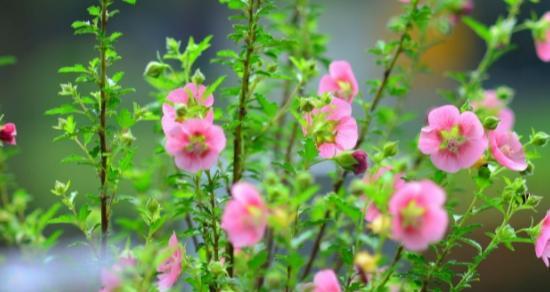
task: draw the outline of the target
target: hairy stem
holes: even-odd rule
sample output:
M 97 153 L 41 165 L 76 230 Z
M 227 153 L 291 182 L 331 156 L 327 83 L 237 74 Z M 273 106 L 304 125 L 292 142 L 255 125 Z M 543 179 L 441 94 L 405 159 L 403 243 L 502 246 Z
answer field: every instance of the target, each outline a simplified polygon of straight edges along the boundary
M 248 23 L 248 28 L 247 35 L 245 39 L 246 48 L 245 55 L 243 62 L 243 73 L 239 101 L 237 120 L 238 121 L 234 131 L 234 135 L 233 146 L 234 150 L 233 161 L 233 183 L 238 182 L 242 177 L 244 171 L 243 142 L 243 125 L 247 112 L 246 106 L 248 97 L 250 96 L 250 79 L 252 71 L 251 64 L 251 58 L 255 50 L 256 31 L 257 21 L 256 12 L 261 3 L 261 0 L 250 0 L 247 11 Z M 233 275 L 234 253 L 232 244 L 228 243 L 227 247 L 228 259 L 228 273 L 231 278 Z
M 101 254 L 104 258 L 106 254 L 108 237 L 109 221 L 108 199 L 109 199 L 107 192 L 107 162 L 108 152 L 106 128 L 106 123 L 107 101 L 108 97 L 106 88 L 107 72 L 107 58 L 106 54 L 107 48 L 104 42 L 107 32 L 108 0 L 101 0 L 101 6 L 100 29 L 100 46 L 99 50 L 100 54 L 100 66 L 99 87 L 100 93 L 99 124 L 98 133 L 100 145 L 99 153 L 100 157 L 99 177 L 100 183 L 101 224 Z

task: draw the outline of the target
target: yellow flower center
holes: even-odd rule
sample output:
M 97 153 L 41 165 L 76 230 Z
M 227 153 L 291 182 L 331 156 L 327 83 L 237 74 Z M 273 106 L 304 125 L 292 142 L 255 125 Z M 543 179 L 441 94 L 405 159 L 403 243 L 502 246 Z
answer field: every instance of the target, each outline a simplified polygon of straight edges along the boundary
M 415 200 L 411 200 L 407 205 L 406 207 L 401 210 L 400 214 L 402 219 L 402 223 L 405 228 L 416 228 L 421 223 L 422 217 L 425 213 L 426 209 L 421 206 L 419 206 Z

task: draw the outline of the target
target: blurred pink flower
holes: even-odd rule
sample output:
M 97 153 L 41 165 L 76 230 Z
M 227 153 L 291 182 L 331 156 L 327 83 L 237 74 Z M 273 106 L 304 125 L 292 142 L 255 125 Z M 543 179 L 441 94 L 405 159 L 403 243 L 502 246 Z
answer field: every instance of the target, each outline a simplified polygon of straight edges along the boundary
M 515 132 L 501 130 L 497 130 L 489 132 L 489 143 L 491 152 L 496 161 L 503 166 L 514 171 L 522 171 L 526 169 L 528 165 L 525 156 L 524 150 L 519 138 Z
M 172 253 L 168 259 L 162 264 L 158 266 L 157 270 L 159 273 L 157 277 L 158 279 L 158 287 L 160 291 L 166 291 L 173 287 L 177 281 L 181 273 L 182 269 L 182 247 L 180 246 L 177 237 L 174 231 L 169 240 L 168 248 Z
M 366 175 L 362 180 L 367 183 L 373 183 L 379 180 L 383 175 L 389 171 L 393 168 L 390 166 L 384 166 L 379 169 L 376 173 L 372 174 L 373 173 Z M 368 222 L 372 222 L 378 218 L 381 213 L 378 207 L 372 201 L 368 207 L 365 213 L 365 220 Z M 406 183 L 402 178 L 402 174 L 397 173 L 393 175 L 393 185 L 392 192 L 396 191 Z
M 427 180 L 405 183 L 392 197 L 389 204 L 389 211 L 392 217 L 392 238 L 402 243 L 405 248 L 412 251 L 421 251 L 426 249 L 429 244 L 437 242 L 443 238 L 448 222 L 447 212 L 444 208 L 445 199 L 446 195 L 444 190 L 431 181 Z
M 345 150 L 349 150 L 354 148 L 357 142 L 358 136 L 358 129 L 356 121 L 351 115 L 352 109 L 350 104 L 338 98 L 333 98 L 329 104 L 319 109 L 315 109 L 310 113 L 306 114 L 305 119 L 307 124 L 303 129 L 305 135 L 313 135 L 315 139 L 319 155 L 324 158 L 332 158 L 339 153 Z
M 314 292 L 340 292 L 341 290 L 339 282 L 337 277 L 333 270 L 326 269 L 320 271 L 315 274 L 313 283 L 314 285 Z
M 550 12 L 547 12 L 542 16 L 541 21 L 544 25 L 541 32 L 535 34 L 535 46 L 538 57 L 544 62 L 550 62 Z
M 324 75 L 321 79 L 319 84 L 318 93 L 319 95 L 327 92 L 333 94 L 335 97 L 340 98 L 350 103 L 352 102 L 354 98 L 358 93 L 358 85 L 350 64 L 346 61 L 333 61 L 329 67 L 329 74 Z
M 191 118 L 203 118 L 213 122 L 213 112 L 211 108 L 214 102 L 214 98 L 213 95 L 203 96 L 207 88 L 203 85 L 197 85 L 193 83 L 188 83 L 182 88 L 176 89 L 170 92 L 167 98 L 168 102 L 163 104 L 163 108 L 162 127 L 165 134 L 169 133 L 174 124 L 181 123 L 185 120 Z
M 367 170 L 368 166 L 368 161 L 367 163 L 368 156 L 366 152 L 362 150 L 355 150 L 352 154 L 352 155 L 356 162 L 353 167 L 353 173 L 356 175 L 361 175 Z
M 500 120 L 497 129 L 508 130 L 512 130 L 514 125 L 515 120 L 515 116 L 513 111 L 509 108 L 506 105 L 501 99 L 499 99 L 495 90 L 486 90 L 484 93 L 484 98 L 480 101 L 473 101 L 472 105 L 475 111 L 481 109 L 488 111 L 492 115 L 497 116 Z
M 0 127 L 0 139 L 1 143 L 7 144 L 10 145 L 15 145 L 16 143 L 16 137 L 17 133 L 16 126 L 14 123 L 7 123 L 1 126 Z
M 487 141 L 482 124 L 474 113 L 468 111 L 461 113 L 454 105 L 447 105 L 433 109 L 428 116 L 428 125 L 422 128 L 420 135 L 418 147 L 421 152 L 431 156 L 432 163 L 438 168 L 449 173 L 454 173 L 461 169 L 468 168 L 475 164 L 481 157 L 487 147 Z
M 103 268 L 101 271 L 101 282 L 102 286 L 99 292 L 112 292 L 116 291 L 120 286 L 122 282 L 121 277 L 125 270 L 130 267 L 134 267 L 136 264 L 136 259 L 129 255 L 127 256 L 120 257 L 118 261 L 109 268 Z
M 176 124 L 167 135 L 167 139 L 165 147 L 167 152 L 171 155 L 175 157 L 176 166 L 181 169 L 190 172 L 196 172 L 199 170 L 205 170 L 211 168 L 216 162 L 221 151 L 225 148 L 226 140 L 223 130 L 209 121 L 204 119 L 189 119 L 180 124 Z
M 550 267 L 550 261 L 549 263 L 550 255 L 550 210 L 548 210 L 543 220 L 542 220 L 540 228 L 541 228 L 535 244 L 535 250 L 537 258 L 541 258 L 546 266 L 546 267 Z
M 243 182 L 239 182 L 234 184 L 231 190 L 232 196 L 225 209 L 223 214 L 221 227 L 225 230 L 228 235 L 230 241 L 236 249 L 254 245 L 261 240 L 265 232 L 268 214 L 268 209 L 258 191 L 253 185 Z

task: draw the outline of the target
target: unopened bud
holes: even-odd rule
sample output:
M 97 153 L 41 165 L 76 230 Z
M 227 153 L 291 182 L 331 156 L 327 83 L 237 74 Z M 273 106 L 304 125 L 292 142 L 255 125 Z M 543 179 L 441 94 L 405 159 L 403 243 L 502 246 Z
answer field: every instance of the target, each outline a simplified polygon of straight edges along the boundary
M 344 151 L 337 155 L 334 159 L 343 169 L 347 170 L 352 171 L 357 175 L 363 174 L 368 167 L 367 158 L 368 156 L 365 151 L 361 150 L 357 150 L 353 151 Z
M 381 215 L 377 216 L 369 225 L 369 227 L 374 234 L 383 235 L 385 235 L 389 233 L 391 226 L 391 219 L 389 216 L 381 214 Z
M 383 147 L 383 152 L 385 157 L 391 157 L 396 155 L 398 151 L 398 146 L 397 142 L 393 141 L 394 142 L 387 142 Z
M 543 132 L 538 132 L 531 136 L 531 142 L 533 145 L 540 146 L 545 146 L 548 142 L 550 140 L 550 136 L 547 133 Z
M 354 264 L 361 272 L 366 273 L 372 273 L 376 271 L 378 266 L 379 257 L 378 256 L 374 256 L 367 252 L 361 252 L 356 255 L 356 256 L 354 260 Z
M 197 69 L 192 77 L 192 82 L 197 85 L 203 84 L 205 80 L 205 77 L 200 70 L 201 69 Z
M 496 129 L 500 122 L 500 119 L 494 116 L 489 116 L 485 118 L 483 122 L 483 125 L 485 129 L 492 130 Z
M 169 68 L 169 65 L 162 63 L 154 61 L 148 63 L 146 67 L 144 72 L 144 76 L 153 78 L 157 78 L 162 74 L 166 71 L 165 70 Z

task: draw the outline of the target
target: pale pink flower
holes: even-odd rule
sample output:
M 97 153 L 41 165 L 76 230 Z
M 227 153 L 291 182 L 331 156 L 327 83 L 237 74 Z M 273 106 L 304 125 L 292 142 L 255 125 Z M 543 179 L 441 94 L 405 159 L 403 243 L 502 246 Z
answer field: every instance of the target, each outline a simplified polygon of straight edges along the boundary
M 3 144 L 14 145 L 16 144 L 16 137 L 17 133 L 16 126 L 14 123 L 7 123 L 1 126 L 0 127 L 0 144 L 5 143 Z
M 349 150 L 354 148 L 358 139 L 358 129 L 356 121 L 351 115 L 352 108 L 350 104 L 338 98 L 333 98 L 329 104 L 319 109 L 315 109 L 310 113 L 306 114 L 305 119 L 307 124 L 303 129 L 305 135 L 313 135 L 320 156 L 324 158 L 332 158 L 344 150 Z
M 191 172 L 195 172 L 202 170 L 210 169 L 216 162 L 221 151 L 225 148 L 226 140 L 223 130 L 209 121 L 204 119 L 189 119 L 180 124 L 175 124 L 167 135 L 167 139 L 165 147 L 167 152 L 171 155 L 175 157 L 176 166 L 181 169 Z
M 213 112 L 211 108 L 214 102 L 214 98 L 212 94 L 208 96 L 204 96 L 205 92 L 208 89 L 203 85 L 197 85 L 193 83 L 188 83 L 182 88 L 176 89 L 170 92 L 167 98 L 168 102 L 163 104 L 163 116 L 161 121 L 163 130 L 165 134 L 169 133 L 174 124 L 181 123 L 187 119 L 192 118 L 203 118 L 213 122 Z
M 157 277 L 158 279 L 158 287 L 160 291 L 166 291 L 173 287 L 181 274 L 182 270 L 182 255 L 183 251 L 180 245 L 174 231 L 169 240 L 168 248 L 171 253 L 170 257 L 160 265 L 158 266 L 157 270 L 159 273 Z
M 500 119 L 497 129 L 502 130 L 512 130 L 514 125 L 515 120 L 515 116 L 513 111 L 509 108 L 506 105 L 501 99 L 499 99 L 495 90 L 485 90 L 483 98 L 481 101 L 476 101 L 472 102 L 473 110 L 483 110 L 488 111 L 488 113 L 497 117 Z
M 547 23 L 543 30 L 540 34 L 542 35 L 535 35 L 535 46 L 538 57 L 544 62 L 550 62 L 550 12 L 546 12 L 542 17 L 541 21 Z
M 122 281 L 121 277 L 125 270 L 136 265 L 136 259 L 129 255 L 127 256 L 120 257 L 118 261 L 109 268 L 103 268 L 101 271 L 101 282 L 102 286 L 99 292 L 112 292 L 116 291 L 120 288 Z
M 320 81 L 318 90 L 318 94 L 329 93 L 333 94 L 335 97 L 340 98 L 350 103 L 352 102 L 354 97 L 358 94 L 358 85 L 350 64 L 346 61 L 333 61 L 329 67 L 329 73 L 323 76 Z
M 236 249 L 254 245 L 262 239 L 266 229 L 268 214 L 268 209 L 258 191 L 253 185 L 243 182 L 239 182 L 234 184 L 231 190 L 232 196 L 225 209 L 223 214 L 221 227 L 225 230 L 228 235 L 229 240 Z
M 315 274 L 313 283 L 314 285 L 314 292 L 340 292 L 341 290 L 339 282 L 337 277 L 333 270 L 328 269 L 319 271 Z
M 546 266 L 546 267 L 550 267 L 550 261 L 549 263 L 550 255 L 550 210 L 548 210 L 544 218 L 541 223 L 540 227 L 540 231 L 535 244 L 535 250 L 537 258 L 541 258 Z
M 503 166 L 514 171 L 522 171 L 526 169 L 528 165 L 525 156 L 524 150 L 519 138 L 515 132 L 501 130 L 497 130 L 489 132 L 489 143 L 491 152 L 496 161 Z
M 421 251 L 426 249 L 429 244 L 440 241 L 444 237 L 448 222 L 447 212 L 444 208 L 445 198 L 446 196 L 444 190 L 431 181 L 427 180 L 405 183 L 392 197 L 389 203 L 389 211 L 392 217 L 392 238 L 402 243 L 405 248 L 412 251 Z
M 379 180 L 383 175 L 389 171 L 393 168 L 390 166 L 384 166 L 379 169 L 375 174 L 371 173 L 367 175 L 362 180 L 367 183 L 373 183 Z M 381 214 L 379 209 L 374 202 L 371 202 L 367 208 L 365 215 L 365 220 L 368 222 L 372 222 L 378 218 Z M 406 183 L 402 178 L 402 174 L 398 173 L 393 175 L 393 179 L 392 192 L 394 192 L 404 185 Z
M 422 128 L 418 146 L 420 151 L 425 154 L 431 156 L 431 161 L 437 168 L 450 173 L 454 173 L 461 169 L 468 168 L 475 164 L 481 157 L 487 147 L 487 141 L 482 124 L 474 113 L 468 111 L 461 113 L 455 106 L 447 105 L 433 109 L 428 116 L 428 125 Z

